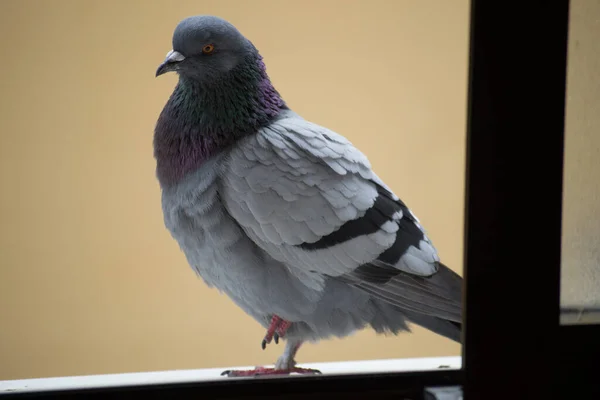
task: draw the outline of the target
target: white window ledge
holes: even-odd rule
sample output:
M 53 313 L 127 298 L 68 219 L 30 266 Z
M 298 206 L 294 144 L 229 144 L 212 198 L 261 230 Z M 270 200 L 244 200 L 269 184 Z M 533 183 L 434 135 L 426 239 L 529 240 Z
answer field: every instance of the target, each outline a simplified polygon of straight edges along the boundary
M 144 385 L 183 383 L 207 381 L 222 379 L 237 379 L 219 376 L 225 369 L 246 369 L 252 367 L 220 368 L 147 372 L 80 376 L 13 380 L 0 381 L 0 393 L 13 393 L 81 389 Z M 462 364 L 461 356 L 451 357 L 414 358 L 398 359 L 318 363 L 302 363 L 302 367 L 319 369 L 323 374 L 381 373 L 392 372 L 429 371 L 443 369 L 460 369 Z

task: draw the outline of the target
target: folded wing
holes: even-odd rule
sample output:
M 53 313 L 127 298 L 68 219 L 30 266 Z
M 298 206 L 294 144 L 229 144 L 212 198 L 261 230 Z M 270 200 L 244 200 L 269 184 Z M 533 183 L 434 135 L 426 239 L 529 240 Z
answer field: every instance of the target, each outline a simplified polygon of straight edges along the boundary
M 344 137 L 292 114 L 275 122 L 255 135 L 243 140 L 231 152 L 225 167 L 221 195 L 228 211 L 258 246 L 285 265 L 308 286 L 321 289 L 326 277 L 340 279 L 378 298 L 410 311 L 461 323 L 461 278 L 441 263 L 434 247 L 416 218 L 407 207 L 372 171 L 368 159 Z

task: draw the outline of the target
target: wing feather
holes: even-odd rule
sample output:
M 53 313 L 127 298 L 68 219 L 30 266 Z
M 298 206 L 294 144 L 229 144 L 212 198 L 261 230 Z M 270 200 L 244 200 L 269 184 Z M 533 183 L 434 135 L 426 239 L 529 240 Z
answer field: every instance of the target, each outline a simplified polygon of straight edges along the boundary
M 406 310 L 457 322 L 461 321 L 461 277 L 439 262 L 437 252 L 414 214 L 372 171 L 370 161 L 343 136 L 305 120 L 291 113 L 242 141 L 232 149 L 225 166 L 220 193 L 229 212 L 257 245 L 272 257 L 280 261 L 309 287 L 323 287 L 324 279 L 340 279 L 372 295 Z

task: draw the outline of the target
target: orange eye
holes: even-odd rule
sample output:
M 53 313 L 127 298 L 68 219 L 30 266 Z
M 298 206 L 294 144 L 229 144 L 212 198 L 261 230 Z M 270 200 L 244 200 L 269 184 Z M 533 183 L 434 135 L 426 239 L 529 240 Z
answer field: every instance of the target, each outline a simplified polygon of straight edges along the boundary
M 207 45 L 206 45 L 202 48 L 202 52 L 205 54 L 209 54 L 213 52 L 214 50 L 214 45 L 210 44 Z

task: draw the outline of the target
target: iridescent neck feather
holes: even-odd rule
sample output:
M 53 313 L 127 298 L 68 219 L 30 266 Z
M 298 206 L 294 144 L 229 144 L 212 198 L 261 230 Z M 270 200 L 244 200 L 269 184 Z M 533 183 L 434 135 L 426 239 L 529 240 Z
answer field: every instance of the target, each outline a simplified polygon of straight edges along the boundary
M 156 125 L 154 136 L 154 155 L 157 161 L 157 176 L 162 188 L 176 184 L 188 174 L 200 167 L 203 163 L 244 137 L 252 134 L 262 127 L 268 125 L 287 106 L 273 86 L 266 72 L 264 63 L 259 55 L 253 55 L 229 72 L 227 78 L 206 85 L 182 76 L 160 115 Z

